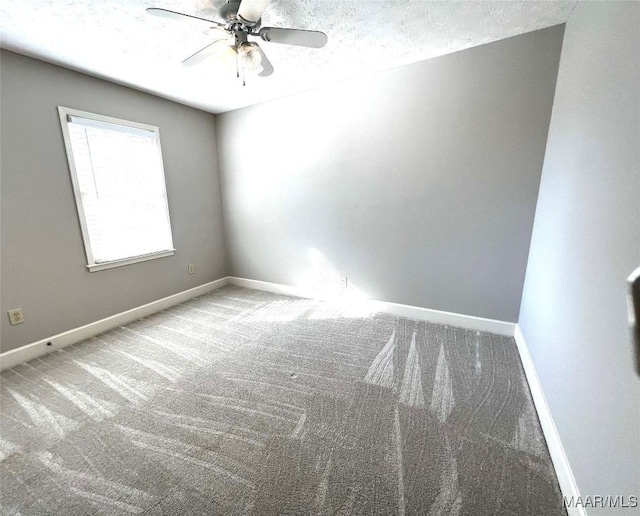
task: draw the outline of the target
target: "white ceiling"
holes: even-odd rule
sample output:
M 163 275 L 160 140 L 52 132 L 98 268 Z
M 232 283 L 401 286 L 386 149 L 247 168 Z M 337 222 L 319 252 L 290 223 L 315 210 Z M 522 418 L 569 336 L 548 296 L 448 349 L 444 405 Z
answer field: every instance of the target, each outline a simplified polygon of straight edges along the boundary
M 275 68 L 275 74 L 266 78 L 249 77 L 245 87 L 236 79 L 235 71 L 219 66 L 212 59 L 193 67 L 181 66 L 181 60 L 220 36 L 219 32 L 200 21 L 177 22 L 146 15 L 145 8 L 155 6 L 216 20 L 216 9 L 226 0 L 1 0 L 0 5 L 0 44 L 4 48 L 143 90 L 215 113 L 219 113 L 384 69 L 422 60 L 565 22 L 577 1 L 518 1 L 338 0 L 272 0 L 263 17 L 262 25 L 321 30 L 328 34 L 329 42 L 323 49 L 310 49 L 263 42 L 262 46 Z

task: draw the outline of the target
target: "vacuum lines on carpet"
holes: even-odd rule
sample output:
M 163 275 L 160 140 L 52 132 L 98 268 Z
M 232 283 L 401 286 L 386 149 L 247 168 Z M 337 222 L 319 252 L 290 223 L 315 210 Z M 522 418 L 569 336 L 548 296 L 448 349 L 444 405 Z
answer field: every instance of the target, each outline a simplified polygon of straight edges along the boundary
M 1 373 L 0 466 L 0 505 L 3 514 L 145 514 L 240 514 L 519 515 L 565 515 L 558 484 L 512 338 L 369 312 L 350 305 L 337 305 L 227 286 L 202 297 Z

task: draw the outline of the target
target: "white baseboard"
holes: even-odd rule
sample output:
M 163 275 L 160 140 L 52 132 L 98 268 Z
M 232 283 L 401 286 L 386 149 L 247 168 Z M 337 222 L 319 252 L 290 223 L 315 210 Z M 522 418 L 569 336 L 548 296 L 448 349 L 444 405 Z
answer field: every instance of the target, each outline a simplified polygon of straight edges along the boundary
M 225 277 L 138 307 L 68 331 L 50 337 L 0 354 L 0 370 L 9 369 L 19 364 L 76 343 L 109 330 L 135 321 L 225 286 L 229 283 L 229 278 Z
M 0 354 L 0 370 L 8 369 L 22 363 L 89 338 L 111 329 L 135 321 L 230 284 L 246 288 L 265 291 L 297 297 L 326 300 L 333 300 L 336 296 L 335 292 L 322 291 L 236 277 L 225 277 L 214 281 L 103 319 L 38 341 Z M 510 336 L 514 336 L 515 324 L 501 321 L 382 301 L 362 300 L 369 309 L 410 318 Z
M 578 488 L 547 402 L 531 356 L 519 325 L 516 325 L 514 336 L 534 403 L 557 476 L 563 496 L 576 500 L 580 496 Z M 587 516 L 583 506 L 567 507 L 568 516 Z
M 436 310 L 389 302 L 371 300 L 360 301 L 373 311 L 378 311 L 412 319 L 421 320 L 503 335 L 510 336 L 514 335 L 516 324 L 508 322 Z M 326 300 L 334 300 L 340 295 L 333 291 L 325 291 L 309 289 L 274 283 L 229 276 L 229 283 L 235 285 L 246 288 L 265 291 L 297 297 Z

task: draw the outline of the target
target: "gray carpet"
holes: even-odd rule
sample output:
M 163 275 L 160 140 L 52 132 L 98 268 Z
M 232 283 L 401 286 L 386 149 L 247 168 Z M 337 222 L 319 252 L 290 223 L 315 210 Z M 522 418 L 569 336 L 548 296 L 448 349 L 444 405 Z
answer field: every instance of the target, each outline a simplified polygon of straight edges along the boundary
M 3 514 L 143 514 L 147 515 L 220 514 L 293 515 L 305 514 L 540 515 L 567 514 L 512 338 L 366 312 L 359 309 L 226 286 L 208 295 L 1 373 L 0 501 Z

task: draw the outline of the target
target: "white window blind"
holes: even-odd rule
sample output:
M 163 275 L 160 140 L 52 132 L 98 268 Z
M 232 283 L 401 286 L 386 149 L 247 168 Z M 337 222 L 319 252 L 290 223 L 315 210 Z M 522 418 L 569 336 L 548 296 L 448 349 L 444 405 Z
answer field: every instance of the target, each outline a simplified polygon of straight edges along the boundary
M 96 270 L 173 254 L 173 247 L 158 129 L 154 127 L 81 112 L 60 107 L 62 125 L 85 245 L 89 270 Z

